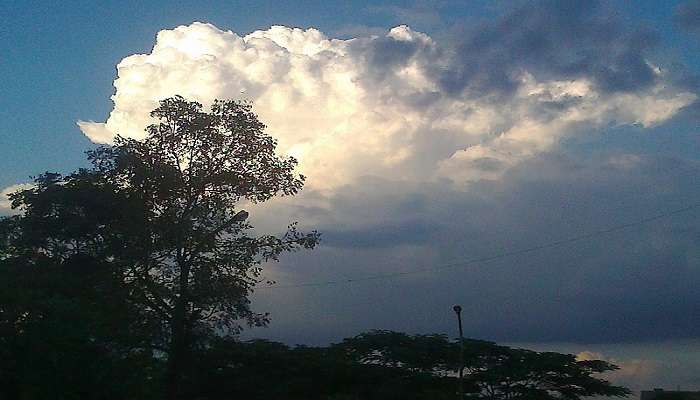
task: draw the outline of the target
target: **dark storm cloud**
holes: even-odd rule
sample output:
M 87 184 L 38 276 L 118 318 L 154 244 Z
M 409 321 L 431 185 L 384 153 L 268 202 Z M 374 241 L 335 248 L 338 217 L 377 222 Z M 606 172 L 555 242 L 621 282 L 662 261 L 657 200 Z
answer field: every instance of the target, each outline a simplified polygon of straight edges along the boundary
M 700 32 L 700 0 L 691 0 L 681 5 L 677 8 L 675 17 L 677 22 L 682 28 L 697 32 Z
M 667 66 L 669 83 L 675 87 L 680 88 L 696 95 L 698 97 L 694 102 L 680 110 L 676 118 L 679 118 L 692 121 L 696 121 L 700 120 L 700 72 L 681 64 L 675 64 Z
M 373 328 L 384 328 L 417 332 L 452 331 L 451 304 L 463 304 L 468 335 L 502 341 L 569 341 L 606 343 L 690 338 L 700 336 L 700 286 L 700 210 L 561 246 L 485 262 L 440 268 L 455 262 L 493 256 L 590 233 L 700 201 L 699 165 L 687 161 L 619 154 L 586 160 L 549 154 L 530 161 L 499 182 L 479 182 L 467 192 L 456 192 L 437 184 L 414 186 L 376 180 L 340 191 L 332 201 L 336 215 L 346 216 L 318 228 L 329 236 L 320 254 L 301 255 L 284 270 L 291 274 L 279 283 L 332 281 L 418 270 L 423 272 L 385 280 L 308 288 L 271 290 L 260 298 L 261 306 L 276 309 L 273 325 L 288 333 L 287 340 L 321 340 Z M 306 314 L 303 322 L 285 317 L 302 311 Z M 295 299 L 296 304 L 274 305 L 289 296 Z
M 325 245 L 335 247 L 357 248 L 370 247 L 377 247 L 381 248 L 395 246 L 401 244 L 417 244 L 422 243 L 429 239 L 431 231 L 435 229 L 435 225 L 428 222 L 416 220 L 417 221 L 407 221 L 396 224 L 389 223 L 377 226 L 369 226 L 361 229 L 345 231 L 344 230 L 336 231 L 332 230 L 332 228 L 324 230 L 323 236 Z
M 457 94 L 466 88 L 485 94 L 507 94 L 517 89 L 519 75 L 524 70 L 541 79 L 563 79 L 592 78 L 601 90 L 608 92 L 633 91 L 646 88 L 654 83 L 655 74 L 644 58 L 659 40 L 655 33 L 644 29 L 625 27 L 616 16 L 596 2 L 566 1 L 541 1 L 536 3 L 529 2 L 495 20 L 486 22 L 468 31 L 465 37 L 458 46 L 450 66 L 436 72 L 444 89 L 450 93 Z
M 412 41 L 398 40 L 394 38 L 385 36 L 372 41 L 368 53 L 368 60 L 370 65 L 375 68 L 382 70 L 389 69 L 394 69 L 396 66 L 405 64 L 419 49 L 419 43 Z
M 396 76 L 396 72 L 407 66 L 413 61 L 423 64 L 440 58 L 443 50 L 434 43 L 414 38 L 408 39 L 383 35 L 372 39 L 362 38 L 350 43 L 350 49 L 357 57 L 363 61 L 367 80 L 363 84 L 369 89 L 377 91 L 379 85 L 384 85 L 386 80 L 392 80 L 395 85 L 402 80 Z M 400 31 L 405 29 L 411 36 L 417 34 L 406 27 L 395 28 Z M 422 101 L 435 101 L 435 97 L 422 99 Z
M 681 116 L 682 117 L 686 118 L 691 121 L 696 123 L 700 121 L 700 101 L 696 100 L 696 101 L 684 109 Z
M 700 0 L 691 0 L 682 4 L 676 9 L 675 18 L 676 23 L 682 28 L 700 36 Z M 683 74 L 678 74 L 681 87 L 688 87 L 695 93 L 700 93 L 700 77 L 697 72 L 683 71 Z M 692 121 L 696 121 L 700 120 L 700 100 L 696 100 L 693 104 L 686 108 L 685 115 Z

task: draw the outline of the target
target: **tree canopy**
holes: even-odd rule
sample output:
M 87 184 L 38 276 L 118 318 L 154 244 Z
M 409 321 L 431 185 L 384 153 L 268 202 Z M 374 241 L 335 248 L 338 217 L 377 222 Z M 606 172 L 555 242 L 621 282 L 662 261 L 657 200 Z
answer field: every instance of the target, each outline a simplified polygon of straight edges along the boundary
M 21 215 L 1 220 L 0 258 L 4 269 L 21 269 L 19 276 L 52 272 L 58 274 L 51 283 L 72 274 L 80 281 L 72 291 L 90 285 L 88 275 L 103 273 L 94 283 L 97 296 L 109 296 L 130 311 L 125 314 L 144 330 L 122 325 L 133 332 L 144 331 L 137 346 L 143 351 L 158 351 L 166 355 L 167 369 L 165 380 L 169 398 L 177 398 L 193 350 L 211 337 L 238 333 L 242 325 L 265 325 L 268 321 L 268 314 L 253 312 L 248 297 L 260 279 L 262 262 L 276 260 L 281 253 L 315 246 L 320 236 L 315 232 L 304 234 L 293 224 L 281 235 L 253 236 L 243 204 L 267 201 L 277 195 L 294 195 L 302 188 L 304 177 L 295 173 L 296 159 L 275 154 L 276 141 L 264 132 L 265 127 L 253 112 L 250 103 L 235 101 L 216 101 L 206 113 L 201 104 L 174 97 L 162 101 L 151 114 L 157 122 L 147 128 L 147 137 L 141 141 L 117 137 L 113 145 L 100 147 L 87 153 L 93 167 L 65 175 L 46 173 L 36 178 L 32 188 L 11 195 L 13 207 L 23 210 Z M 46 318 L 35 308 L 25 308 L 10 315 L 3 308 L 3 315 L 11 325 L 21 319 Z M 109 282 L 115 284 L 114 293 L 104 293 Z
M 199 354 L 199 383 L 192 395 L 207 399 L 229 398 L 237 395 L 250 399 L 282 398 L 287 399 L 416 399 L 457 399 L 457 370 L 459 366 L 459 342 L 450 340 L 444 335 L 413 335 L 390 331 L 370 331 L 326 347 L 289 346 L 259 339 L 247 342 L 221 340 Z M 484 400 L 533 399 L 557 399 L 576 400 L 590 396 L 610 396 L 623 397 L 631 393 L 626 388 L 613 385 L 598 374 L 616 370 L 616 366 L 601 360 L 589 361 L 577 360 L 574 355 L 513 348 L 479 340 L 468 339 L 464 341 L 465 355 L 465 397 Z

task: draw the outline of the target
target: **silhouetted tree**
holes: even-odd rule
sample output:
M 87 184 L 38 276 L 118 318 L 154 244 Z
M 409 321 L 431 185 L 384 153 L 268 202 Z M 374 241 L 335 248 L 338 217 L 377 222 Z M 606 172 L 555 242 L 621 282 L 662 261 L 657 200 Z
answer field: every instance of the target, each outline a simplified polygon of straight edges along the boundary
M 594 375 L 616 370 L 617 366 L 601 360 L 577 360 L 574 355 L 551 352 L 539 352 L 502 346 L 486 341 L 465 339 L 465 385 L 469 390 L 471 398 L 494 400 L 533 399 L 560 399 L 575 400 L 590 396 L 607 396 L 624 397 L 631 393 L 628 389 L 615 385 Z M 453 376 L 458 369 L 459 342 L 450 342 L 445 335 L 411 335 L 389 331 L 371 331 L 343 341 L 339 346 L 352 358 L 362 363 L 400 368 L 412 372 L 426 373 L 439 377 Z
M 198 374 L 194 379 L 189 398 L 216 399 L 238 397 L 263 400 L 273 398 L 314 400 L 337 399 L 383 400 L 390 399 L 417 400 L 454 399 L 456 394 L 459 345 L 443 335 L 412 335 L 389 331 L 371 331 L 326 347 L 313 347 L 301 346 L 291 348 L 283 344 L 260 340 L 241 342 L 223 339 L 210 343 L 209 347 L 198 352 L 196 362 Z M 614 365 L 601 361 L 579 361 L 572 355 L 547 352 L 543 353 L 497 345 L 491 341 L 465 340 L 467 366 L 465 387 L 469 389 L 469 397 L 476 399 L 578 399 L 588 396 L 625 396 L 630 393 L 627 389 L 614 385 L 594 375 L 616 369 Z
M 81 172 L 68 179 L 55 174 L 44 174 L 36 179 L 36 189 L 14 197 L 26 207 L 25 214 L 0 220 L 0 360 L 0 398 L 53 399 L 59 394 L 62 399 L 99 398 L 103 399 L 146 398 L 158 374 L 152 369 L 159 367 L 151 352 L 152 334 L 157 323 L 140 304 L 133 301 L 120 269 L 114 268 L 106 257 L 109 252 L 104 245 L 98 245 L 104 228 L 120 217 L 114 193 L 94 187 L 89 175 Z
M 348 356 L 358 362 L 393 367 L 400 367 L 407 370 L 435 374 L 446 374 L 450 372 L 455 362 L 453 349 L 446 335 L 435 334 L 431 335 L 410 335 L 400 332 L 376 330 L 345 339 L 342 343 L 335 346 L 346 351 Z
M 559 399 L 575 400 L 591 396 L 602 396 L 625 397 L 631 393 L 628 389 L 615 385 L 595 375 L 616 370 L 617 366 L 602 360 L 577 360 L 575 355 L 552 352 L 539 352 L 480 342 L 466 341 L 467 357 L 465 379 L 471 389 L 473 397 L 488 400 L 536 399 L 554 400 Z
M 21 217 L 7 218 L 2 223 L 2 264 L 39 266 L 46 261 L 59 265 L 80 257 L 76 265 L 89 271 L 102 268 L 114 279 L 125 304 L 137 306 L 140 325 L 147 328 L 148 346 L 167 355 L 165 382 L 166 398 L 174 399 L 184 392 L 182 384 L 192 352 L 207 336 L 238 333 L 242 323 L 261 325 L 267 323 L 267 314 L 254 313 L 250 308 L 248 297 L 260 278 L 262 261 L 274 260 L 283 252 L 315 247 L 318 233 L 302 234 L 292 224 L 283 235 L 251 236 L 246 212 L 239 208 L 242 202 L 263 202 L 277 195 L 294 195 L 302 188 L 304 177 L 294 173 L 296 159 L 276 156 L 276 141 L 264 133 L 264 127 L 247 103 L 235 101 L 216 101 L 209 112 L 203 112 L 201 104 L 174 97 L 162 101 L 152 115 L 158 122 L 147 128 L 147 137 L 142 141 L 117 137 L 113 145 L 100 147 L 88 154 L 93 167 L 69 175 L 45 174 L 37 178 L 35 187 L 12 195 L 13 206 L 25 210 Z M 14 318 L 23 320 L 25 314 L 19 313 Z
M 397 399 L 431 399 L 454 398 L 454 391 L 453 378 L 446 378 L 396 367 L 360 362 L 339 346 L 317 347 L 298 346 L 292 349 L 282 344 L 260 340 L 245 342 L 221 340 L 201 352 L 197 361 L 199 374 L 195 380 L 197 385 L 192 386 L 191 398 L 214 399 L 240 397 L 253 400 L 276 399 L 305 400 L 348 399 L 374 400 Z

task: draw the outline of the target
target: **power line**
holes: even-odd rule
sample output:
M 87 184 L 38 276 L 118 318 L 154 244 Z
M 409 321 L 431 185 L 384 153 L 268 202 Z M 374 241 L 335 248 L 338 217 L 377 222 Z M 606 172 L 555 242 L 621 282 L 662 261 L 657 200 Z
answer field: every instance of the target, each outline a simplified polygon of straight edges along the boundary
M 675 178 L 679 178 L 687 173 L 691 173 L 698 174 L 699 171 L 698 166 L 694 165 L 689 167 L 685 167 L 681 164 L 677 164 L 669 168 L 660 169 L 658 172 L 665 174 L 673 171 L 674 173 L 677 169 L 680 172 L 673 177 Z M 651 185 L 646 185 L 643 187 L 656 188 L 659 184 L 655 183 Z M 648 195 L 650 192 L 645 192 L 636 197 L 637 198 Z M 641 187 L 637 189 L 644 188 Z M 566 223 L 567 221 L 563 221 Z
M 563 245 L 577 242 L 620 231 L 662 219 L 685 213 L 700 208 L 700 201 L 687 206 L 651 216 L 627 223 L 616 225 L 603 229 L 576 236 L 549 242 L 523 249 L 505 252 L 495 255 L 471 259 L 430 267 L 415 269 L 408 271 L 404 271 L 353 278 L 301 283 L 275 286 L 263 286 L 256 289 L 280 289 L 310 287 L 317 287 L 397 278 L 426 272 L 435 271 L 467 266 L 530 253 L 545 249 L 558 247 Z

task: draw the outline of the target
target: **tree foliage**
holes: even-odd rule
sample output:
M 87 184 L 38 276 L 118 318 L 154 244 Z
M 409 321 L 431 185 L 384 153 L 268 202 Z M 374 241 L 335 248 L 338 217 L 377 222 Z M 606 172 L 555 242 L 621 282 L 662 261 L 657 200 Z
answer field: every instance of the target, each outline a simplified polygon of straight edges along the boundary
M 490 342 L 465 338 L 463 343 L 465 356 L 464 365 L 464 380 L 470 397 L 489 400 L 538 399 L 561 399 L 574 400 L 590 396 L 606 396 L 625 397 L 630 393 L 628 389 L 614 385 L 596 375 L 618 369 L 616 365 L 600 360 L 577 360 L 574 355 L 551 352 L 540 352 L 503 346 Z M 436 378 L 454 377 L 459 368 L 459 342 L 450 342 L 445 335 L 411 335 L 389 331 L 371 331 L 343 341 L 339 346 L 353 359 L 361 363 L 402 369 L 413 374 L 427 374 Z
M 292 348 L 282 344 L 260 340 L 245 342 L 222 340 L 199 353 L 197 361 L 201 373 L 197 379 L 198 384 L 191 396 L 212 399 L 240 396 L 250 399 L 282 398 L 287 399 L 404 399 L 455 399 L 457 389 L 457 375 L 455 371 L 459 368 L 459 341 L 450 341 L 445 335 L 412 335 L 389 331 L 371 331 L 326 347 L 299 346 Z M 469 389 L 467 395 L 471 399 L 497 400 L 518 399 L 560 399 L 575 400 L 590 396 L 612 396 L 623 397 L 631 393 L 625 388 L 614 385 L 597 375 L 617 369 L 613 364 L 598 360 L 577 361 L 574 355 L 513 348 L 479 340 L 468 339 L 464 341 L 465 353 L 465 387 Z
M 267 134 L 248 103 L 236 101 L 216 101 L 209 112 L 204 112 L 201 104 L 174 97 L 162 101 L 151 115 L 157 122 L 147 128 L 147 138 L 141 141 L 117 137 L 113 145 L 101 147 L 87 154 L 93 166 L 65 176 L 52 173 L 40 174 L 32 188 L 11 195 L 13 207 L 23 210 L 22 216 L 4 219 L 1 224 L 3 268 L 21 268 L 23 272 L 76 265 L 79 286 L 90 285 L 88 275 L 104 270 L 116 287 L 114 294 L 104 294 L 133 312 L 127 315 L 144 329 L 140 346 L 165 353 L 168 361 L 166 381 L 170 398 L 176 398 L 192 351 L 214 335 L 238 333 L 242 325 L 265 325 L 269 317 L 251 309 L 248 297 L 260 279 L 262 262 L 276 260 L 281 253 L 316 246 L 318 233 L 300 233 L 292 223 L 283 235 L 253 236 L 242 204 L 266 201 L 277 195 L 294 195 L 302 188 L 304 177 L 295 173 L 296 159 L 279 157 L 275 152 L 276 141 Z M 8 319 L 35 316 L 36 310 L 25 310 Z M 96 285 L 103 289 L 104 279 L 97 279 Z
M 474 394 L 483 400 L 537 399 L 554 400 L 561 399 L 574 400 L 592 396 L 607 396 L 624 397 L 631 393 L 623 387 L 613 385 L 609 382 L 596 376 L 598 374 L 618 370 L 617 366 L 601 360 L 577 360 L 575 355 L 552 352 L 538 352 L 530 350 L 513 348 L 491 344 L 466 342 L 467 355 L 465 379 Z

